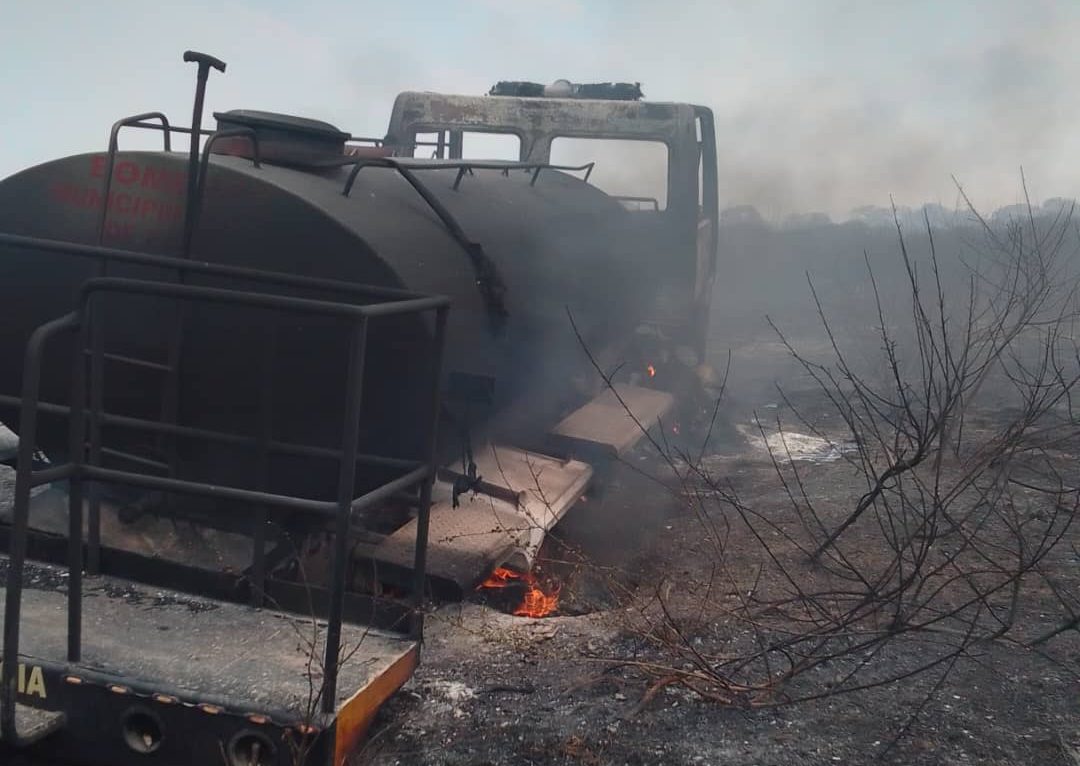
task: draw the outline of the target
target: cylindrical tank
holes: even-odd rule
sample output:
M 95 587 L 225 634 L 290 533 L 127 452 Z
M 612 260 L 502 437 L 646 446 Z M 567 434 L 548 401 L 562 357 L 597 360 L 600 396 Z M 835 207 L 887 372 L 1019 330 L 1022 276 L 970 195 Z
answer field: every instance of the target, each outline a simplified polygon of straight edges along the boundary
M 568 318 L 572 315 L 585 343 L 596 352 L 630 333 L 651 302 L 658 284 L 657 264 L 628 227 L 628 215 L 618 202 L 573 176 L 546 168 L 535 181 L 529 169 L 475 170 L 458 181 L 458 168 L 419 169 L 414 172 L 490 260 L 505 286 L 505 317 L 495 322 L 479 287 L 474 262 L 432 208 L 393 167 L 364 167 L 347 196 L 342 193 L 351 167 L 313 164 L 287 166 L 265 161 L 257 168 L 245 157 L 212 155 L 191 255 L 196 260 L 447 295 L 453 300 L 443 370 L 494 380 L 494 407 L 447 404 L 456 421 L 478 431 L 512 411 L 529 417 L 513 419 L 514 428 L 541 429 L 571 403 L 589 364 Z M 272 376 L 273 439 L 328 446 L 340 442 L 346 336 L 339 322 L 199 305 L 187 314 L 180 419 L 185 424 L 258 435 L 261 381 Z M 413 318 L 373 323 L 366 370 L 363 450 L 387 455 L 414 455 L 423 430 L 423 393 L 416 388 L 430 350 L 427 323 Z M 0 232 L 96 244 L 105 183 L 105 154 L 86 154 L 45 163 L 0 182 Z M 187 166 L 184 155 L 164 152 L 120 152 L 116 159 L 103 245 L 166 255 L 181 255 Z M 98 263 L 87 259 L 0 247 L 0 393 L 19 394 L 25 344 L 34 327 L 73 309 L 80 284 L 97 273 Z M 107 352 L 163 362 L 173 307 L 129 297 L 111 302 L 105 314 Z M 158 418 L 162 394 L 161 373 L 110 365 L 106 371 L 106 410 Z M 259 484 L 253 457 L 201 448 L 185 451 L 189 475 L 235 484 Z M 270 470 L 273 490 L 325 497 L 333 489 L 332 471 L 295 461 Z M 47 358 L 44 399 L 67 402 L 70 368 L 70 347 L 59 343 Z M 109 275 L 174 280 L 175 274 L 112 263 Z M 43 430 L 44 447 L 62 450 L 67 439 L 61 425 Z M 192 277 L 190 283 L 238 287 L 220 278 Z M 444 446 L 452 454 L 457 435 L 443 423 Z M 273 368 L 262 364 L 269 347 L 274 353 Z

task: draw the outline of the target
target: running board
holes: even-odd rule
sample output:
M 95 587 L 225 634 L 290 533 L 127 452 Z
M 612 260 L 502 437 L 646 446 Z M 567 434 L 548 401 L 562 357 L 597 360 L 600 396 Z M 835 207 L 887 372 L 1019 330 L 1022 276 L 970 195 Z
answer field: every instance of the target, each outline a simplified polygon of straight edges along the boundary
M 443 469 L 434 485 L 429 527 L 426 573 L 435 583 L 459 597 L 477 587 L 495 567 L 504 563 L 524 571 L 530 568 L 547 533 L 579 499 L 592 477 L 594 471 L 588 464 L 500 445 L 488 445 L 475 455 L 478 477 L 477 491 L 463 494 L 458 499 L 458 507 L 453 507 L 453 480 L 459 475 L 450 467 Z M 414 560 L 417 523 L 414 519 L 362 554 L 366 557 L 399 571 L 411 570 Z
M 565 418 L 550 433 L 551 448 L 556 454 L 603 458 L 611 458 L 623 455 L 637 444 L 672 411 L 675 403 L 674 397 L 668 392 L 625 384 L 616 384 Z

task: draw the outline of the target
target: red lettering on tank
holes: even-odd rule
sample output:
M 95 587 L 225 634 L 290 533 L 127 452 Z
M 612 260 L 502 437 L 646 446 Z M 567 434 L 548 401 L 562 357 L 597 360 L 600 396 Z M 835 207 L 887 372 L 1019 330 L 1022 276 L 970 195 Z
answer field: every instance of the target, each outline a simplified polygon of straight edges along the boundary
M 141 186 L 159 191 L 166 191 L 178 195 L 184 188 L 186 181 L 186 174 L 166 169 L 147 166 L 142 170 L 141 181 Z
M 118 239 L 129 238 L 133 233 L 133 227 L 130 222 L 124 221 L 110 220 L 106 222 L 105 231 L 106 237 L 110 239 Z
M 141 179 L 141 184 L 142 188 L 149 188 L 159 190 L 163 188 L 166 172 L 163 170 L 150 167 L 145 167 L 142 172 Z
M 185 206 L 179 202 L 186 190 L 187 173 L 152 163 L 125 160 L 116 162 L 113 169 L 113 183 L 109 193 L 104 233 L 112 241 L 134 237 L 136 228 L 160 225 L 175 225 L 183 220 Z M 54 182 L 48 188 L 49 199 L 54 203 L 61 206 L 100 213 L 104 200 L 104 183 L 107 155 L 91 155 L 88 177 Z
M 140 169 L 135 163 L 127 161 L 119 163 L 116 167 L 114 177 L 114 181 L 127 185 L 135 183 L 140 178 Z

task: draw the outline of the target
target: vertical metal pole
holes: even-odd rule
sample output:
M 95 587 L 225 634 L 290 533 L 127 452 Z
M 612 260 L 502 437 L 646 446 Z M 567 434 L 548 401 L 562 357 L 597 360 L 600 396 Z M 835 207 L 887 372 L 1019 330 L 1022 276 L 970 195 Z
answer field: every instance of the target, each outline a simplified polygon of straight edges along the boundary
M 174 309 L 167 348 L 167 355 L 164 388 L 161 415 L 162 422 L 168 425 L 176 425 L 179 418 L 179 394 L 180 372 L 185 320 L 187 315 L 187 305 L 180 299 L 172 301 Z M 168 474 L 169 478 L 178 478 L 178 454 L 177 437 L 171 434 L 162 436 L 162 443 L 169 468 Z M 177 281 L 182 284 L 186 282 L 186 271 L 178 270 Z M 165 503 L 168 507 L 172 502 L 172 495 L 165 494 Z
M 428 539 L 433 474 L 429 474 L 422 485 L 418 508 L 415 548 L 413 593 L 414 603 L 414 610 L 410 618 L 410 636 L 419 642 L 423 637 L 424 617 L 423 613 L 426 589 L 426 558 Z
M 417 520 L 417 531 L 415 547 L 413 592 L 415 607 L 410 626 L 410 632 L 415 641 L 423 638 L 423 611 L 426 588 L 426 563 L 432 486 L 436 473 L 436 462 L 438 427 L 441 399 L 442 358 L 449 307 L 444 306 L 437 309 L 431 364 L 432 383 L 430 429 L 428 439 L 426 460 L 429 468 L 429 474 L 422 485 Z
M 87 567 L 88 574 L 97 574 L 99 566 L 99 544 L 95 547 L 94 540 L 100 541 L 100 486 L 92 483 L 88 488 L 89 535 L 90 545 Z M 110 138 L 106 161 L 102 205 L 102 210 L 99 222 L 97 242 L 99 246 L 103 244 L 108 215 L 115 161 L 118 146 L 117 139 L 118 133 L 115 126 Z M 88 308 L 85 321 L 92 325 L 90 340 L 92 359 L 104 354 L 103 317 L 94 317 Z M 100 438 L 93 447 L 94 434 L 99 435 L 99 424 L 94 422 L 91 426 L 91 436 L 92 442 L 90 459 L 92 466 L 100 463 Z M 109 258 L 103 258 L 98 262 L 97 277 L 104 277 L 108 275 L 109 267 Z M 79 332 L 77 339 L 80 355 L 85 349 L 83 333 Z M 81 497 L 83 488 L 80 482 L 79 493 Z M 85 369 L 85 360 L 83 360 L 81 369 Z M 96 381 L 92 391 L 97 389 Z M 80 546 L 82 533 L 80 526 Z M 82 400 L 80 407 L 85 404 Z M 80 518 L 82 510 L 80 505 Z
M 90 445 L 88 464 L 92 466 L 101 466 L 101 419 L 104 408 L 104 319 L 100 296 L 91 296 L 86 303 L 86 322 L 90 325 L 91 347 L 89 394 L 90 406 Z M 101 529 L 100 498 L 101 488 L 99 484 L 93 483 L 89 486 L 87 559 L 86 568 L 88 574 L 95 575 L 100 572 L 100 535 Z
M 89 547 L 87 567 L 88 574 L 98 574 L 99 562 L 98 552 L 100 540 L 100 486 L 92 482 L 87 489 L 89 522 Z M 87 321 L 90 325 L 91 367 L 91 397 L 96 396 L 103 383 L 103 369 L 98 369 L 96 360 L 104 358 L 104 344 L 103 317 L 88 315 Z M 102 409 L 94 405 L 91 414 L 91 441 L 89 461 L 91 465 L 98 465 L 100 461 L 100 425 L 99 414 Z
M 323 712 L 332 713 L 336 706 L 336 692 L 347 567 L 348 541 L 352 502 L 355 489 L 356 462 L 359 444 L 360 420 L 367 326 L 366 316 L 355 321 L 351 337 L 346 389 L 346 400 L 338 492 L 338 508 L 335 529 L 335 540 L 331 589 L 324 665 Z
M 181 258 L 189 258 L 194 232 L 196 202 L 199 186 L 199 163 L 202 117 L 206 90 L 210 69 L 224 73 L 226 68 L 225 62 L 203 53 L 188 50 L 183 53 L 183 61 L 197 64 L 196 88 L 193 106 L 189 152 L 187 185 L 183 236 L 181 247 Z M 187 304 L 178 300 L 169 341 L 165 390 L 162 411 L 162 420 L 171 426 L 177 423 L 180 407 L 179 372 L 182 357 Z M 177 478 L 178 450 L 175 436 L 168 436 L 165 441 L 165 449 L 169 466 L 169 478 Z M 183 284 L 186 280 L 186 272 L 182 270 L 178 273 L 177 281 Z M 166 504 L 171 503 L 171 496 L 166 494 Z
M 103 245 L 106 230 L 114 169 L 117 148 L 114 135 L 110 143 L 107 154 L 104 172 L 102 199 L 102 209 L 99 219 L 97 237 L 97 245 Z M 107 268 L 107 259 L 102 259 L 98 276 L 103 276 Z
M 258 449 L 259 473 L 257 485 L 259 490 L 266 491 L 268 487 L 269 475 L 270 446 L 273 436 L 274 364 L 276 353 L 275 326 L 270 326 L 263 335 L 260 408 L 261 424 Z M 268 508 L 264 505 L 260 505 L 255 508 L 254 520 L 251 605 L 257 607 L 262 607 L 265 597 L 266 562 L 265 557 L 266 529 L 268 522 Z
M 72 322 L 69 316 L 41 326 L 30 336 L 24 361 L 16 477 L 5 601 L 3 633 L 3 655 L 0 668 L 0 732 L 5 741 L 14 743 L 18 742 L 15 717 L 22 590 L 26 553 L 33 457 L 36 446 L 36 424 L 39 393 L 42 346 L 58 324 Z
M 69 480 L 69 545 L 68 620 L 67 637 L 68 641 L 67 658 L 69 662 L 80 662 L 81 656 L 83 542 L 83 489 L 82 468 L 85 458 L 85 442 L 86 370 L 87 362 L 85 351 L 88 338 L 87 324 L 84 320 L 74 339 L 74 355 L 71 386 L 69 460 L 74 469 Z
M 5 741 L 15 741 L 17 734 L 15 727 L 15 712 L 22 587 L 26 552 L 31 472 L 36 425 L 36 396 L 26 394 L 37 389 L 39 372 L 35 365 L 24 370 L 24 397 L 22 403 L 19 433 L 19 442 L 9 566 L 7 577 L 3 642 L 2 677 L 3 704 L 0 708 L 0 727 Z
M 188 179 L 182 252 L 182 257 L 188 258 L 193 235 L 195 203 L 198 183 L 198 164 L 201 135 L 201 126 L 205 94 L 210 69 L 214 68 L 223 73 L 226 67 L 225 63 L 209 55 L 186 50 L 183 57 L 185 62 L 193 62 L 197 64 L 197 76 L 191 127 L 191 140 L 189 150 Z

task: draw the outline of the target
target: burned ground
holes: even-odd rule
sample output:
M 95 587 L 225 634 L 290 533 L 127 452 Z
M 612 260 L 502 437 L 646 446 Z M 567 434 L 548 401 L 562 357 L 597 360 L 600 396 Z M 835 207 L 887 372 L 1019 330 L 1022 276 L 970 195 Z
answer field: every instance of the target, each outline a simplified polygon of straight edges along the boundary
M 1075 766 L 1080 762 L 1080 639 L 1075 628 L 1080 557 L 1076 518 L 1080 447 L 1071 393 L 1078 378 L 1069 285 L 1054 268 L 1075 269 L 1075 247 L 1060 264 L 1037 244 L 1033 250 L 1013 239 L 993 241 L 1004 265 L 1017 279 L 989 282 L 988 293 L 964 292 L 963 267 L 951 258 L 946 270 L 926 238 L 931 260 L 892 262 L 872 286 L 841 268 L 797 307 L 793 277 L 785 268 L 781 285 L 758 271 L 755 284 L 781 320 L 773 333 L 748 319 L 753 310 L 736 295 L 714 315 L 715 363 L 731 360 L 719 439 L 709 444 L 669 433 L 622 462 L 607 488 L 553 531 L 565 545 L 548 547 L 549 567 L 564 577 L 569 615 L 539 620 L 510 617 L 476 604 L 437 607 L 430 616 L 423 666 L 387 708 L 357 764 L 914 764 L 969 763 Z M 1053 297 L 1057 285 L 1066 285 L 1067 301 Z
M 724 604 L 735 596 L 708 582 L 717 555 L 702 521 L 680 495 L 648 477 L 671 481 L 670 468 L 646 448 L 622 465 L 606 494 L 555 532 L 582 557 L 566 565 L 566 547 L 547 547 L 560 560 L 546 565 L 564 575 L 567 604 L 601 606 L 590 614 L 534 620 L 509 616 L 475 603 L 441 606 L 429 616 L 423 663 L 414 680 L 385 708 L 357 764 L 799 764 L 942 763 L 1041 764 L 1075 766 L 1080 752 L 1080 636 L 1070 630 L 1034 649 L 1024 645 L 1062 622 L 1062 605 L 1043 584 L 1028 582 L 1016 630 L 1003 639 L 972 643 L 944 677 L 933 670 L 862 691 L 830 695 L 856 667 L 868 682 L 919 670 L 961 626 L 947 625 L 892 640 L 871 656 L 847 656 L 804 673 L 753 708 L 747 698 L 728 705 L 704 699 L 670 677 L 669 667 L 693 671 L 686 647 L 710 656 L 737 651 L 755 637 Z M 704 458 L 756 511 L 783 519 L 790 504 L 768 453 L 750 439 Z M 858 495 L 859 477 L 844 460 L 811 457 L 798 463 L 808 491 L 829 504 L 838 523 Z M 729 568 L 747 574 L 770 571 L 748 529 L 735 523 L 726 546 Z M 1050 565 L 1066 587 L 1076 588 L 1080 576 L 1074 531 Z M 790 549 L 792 565 L 809 580 L 822 575 Z M 657 609 L 659 589 L 670 619 L 642 621 Z M 788 420 L 784 405 L 760 400 L 766 411 Z M 801 402 L 818 405 L 819 417 L 830 410 L 808 392 Z M 817 695 L 814 700 L 786 705 L 787 698 Z M 1060 454 L 1063 463 L 1076 461 L 1071 451 Z M 734 414 L 749 425 L 751 411 Z M 665 640 L 659 627 L 679 633 Z

